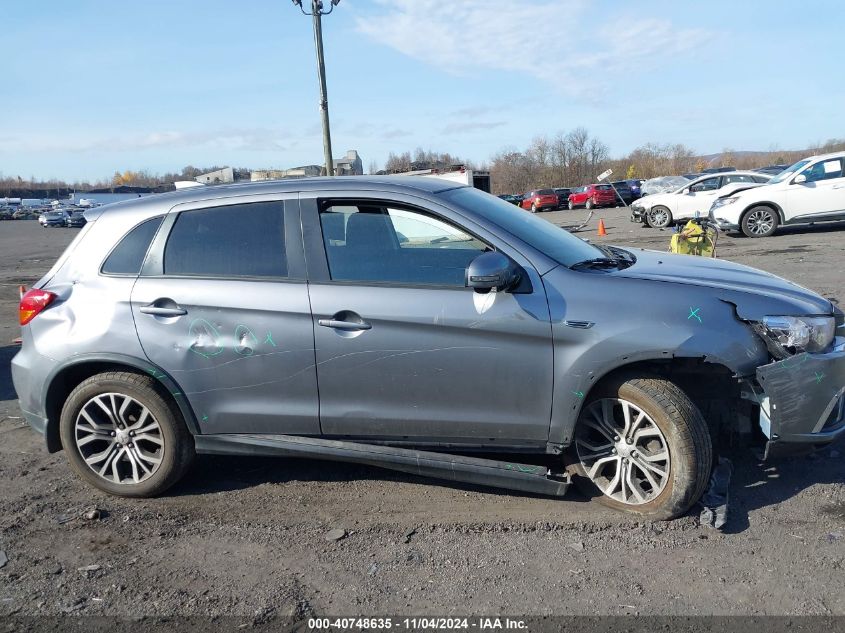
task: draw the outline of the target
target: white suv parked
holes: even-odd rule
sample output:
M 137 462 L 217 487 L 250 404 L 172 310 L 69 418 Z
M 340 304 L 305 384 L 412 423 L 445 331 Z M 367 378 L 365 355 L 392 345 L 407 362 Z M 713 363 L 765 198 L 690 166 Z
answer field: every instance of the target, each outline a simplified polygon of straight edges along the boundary
M 734 171 L 703 175 L 683 185 L 674 191 L 645 196 L 631 204 L 631 221 L 645 223 L 654 228 L 665 228 L 678 221 L 694 218 L 696 214 L 705 215 L 716 197 L 729 193 L 740 187 L 758 186 L 769 181 L 770 175 L 748 171 Z
M 723 231 L 741 231 L 748 237 L 766 237 L 774 233 L 778 226 L 784 224 L 796 224 L 845 219 L 845 151 L 829 154 L 809 157 L 796 163 L 773 178 L 767 185 L 754 189 L 740 191 L 715 200 L 708 215 Z

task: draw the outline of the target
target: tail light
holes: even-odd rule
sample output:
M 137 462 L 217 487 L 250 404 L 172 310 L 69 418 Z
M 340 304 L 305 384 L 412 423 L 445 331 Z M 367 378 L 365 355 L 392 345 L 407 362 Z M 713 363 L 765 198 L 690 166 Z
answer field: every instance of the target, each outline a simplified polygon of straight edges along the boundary
M 19 307 L 19 321 L 21 326 L 28 324 L 37 315 L 53 302 L 57 295 L 49 291 L 38 289 L 32 289 L 21 295 Z

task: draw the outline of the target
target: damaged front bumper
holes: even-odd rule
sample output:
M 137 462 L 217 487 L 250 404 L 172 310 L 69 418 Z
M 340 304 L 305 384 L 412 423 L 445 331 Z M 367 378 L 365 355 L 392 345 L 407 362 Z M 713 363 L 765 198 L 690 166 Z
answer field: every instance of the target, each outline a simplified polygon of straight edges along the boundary
M 787 454 L 808 452 L 833 442 L 845 434 L 845 338 L 838 336 L 831 351 L 823 354 L 804 353 L 756 368 L 757 385 L 752 385 L 748 398 L 760 406 L 760 427 L 767 439 L 765 458 Z
M 645 222 L 646 214 L 646 208 L 639 206 L 630 206 L 631 211 L 630 220 L 632 222 L 638 222 L 640 223 Z

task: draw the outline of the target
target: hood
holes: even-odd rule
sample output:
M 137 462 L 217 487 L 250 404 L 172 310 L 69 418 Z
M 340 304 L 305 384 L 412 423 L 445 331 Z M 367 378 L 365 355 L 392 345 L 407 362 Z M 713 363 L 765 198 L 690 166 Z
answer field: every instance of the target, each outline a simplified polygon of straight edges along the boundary
M 671 199 L 676 195 L 674 191 L 670 192 L 665 192 L 653 193 L 639 199 L 632 203 L 632 206 L 636 206 L 651 207 L 658 204 L 669 204 Z
M 637 249 L 627 249 L 637 257 L 636 263 L 626 269 L 607 273 L 613 276 L 703 287 L 714 289 L 720 298 L 736 305 L 739 316 L 744 319 L 755 320 L 767 315 L 789 315 L 793 316 L 833 314 L 833 305 L 829 300 L 806 288 L 772 274 L 750 267 L 726 261 L 696 256 L 682 255 Z

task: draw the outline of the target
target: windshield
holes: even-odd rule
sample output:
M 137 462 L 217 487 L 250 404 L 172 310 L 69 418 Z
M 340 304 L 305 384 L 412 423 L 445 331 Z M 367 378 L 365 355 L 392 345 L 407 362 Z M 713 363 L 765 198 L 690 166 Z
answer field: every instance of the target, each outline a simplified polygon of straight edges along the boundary
M 811 162 L 808 158 L 803 160 L 799 161 L 782 171 L 770 180 L 769 180 L 767 184 L 774 184 L 785 180 Z
M 441 194 L 451 201 L 476 213 L 480 216 L 488 219 L 498 226 L 555 261 L 567 266 L 589 259 L 603 257 L 605 253 L 563 229 L 540 217 L 525 212 L 491 195 L 474 188 L 464 187 L 446 191 Z

